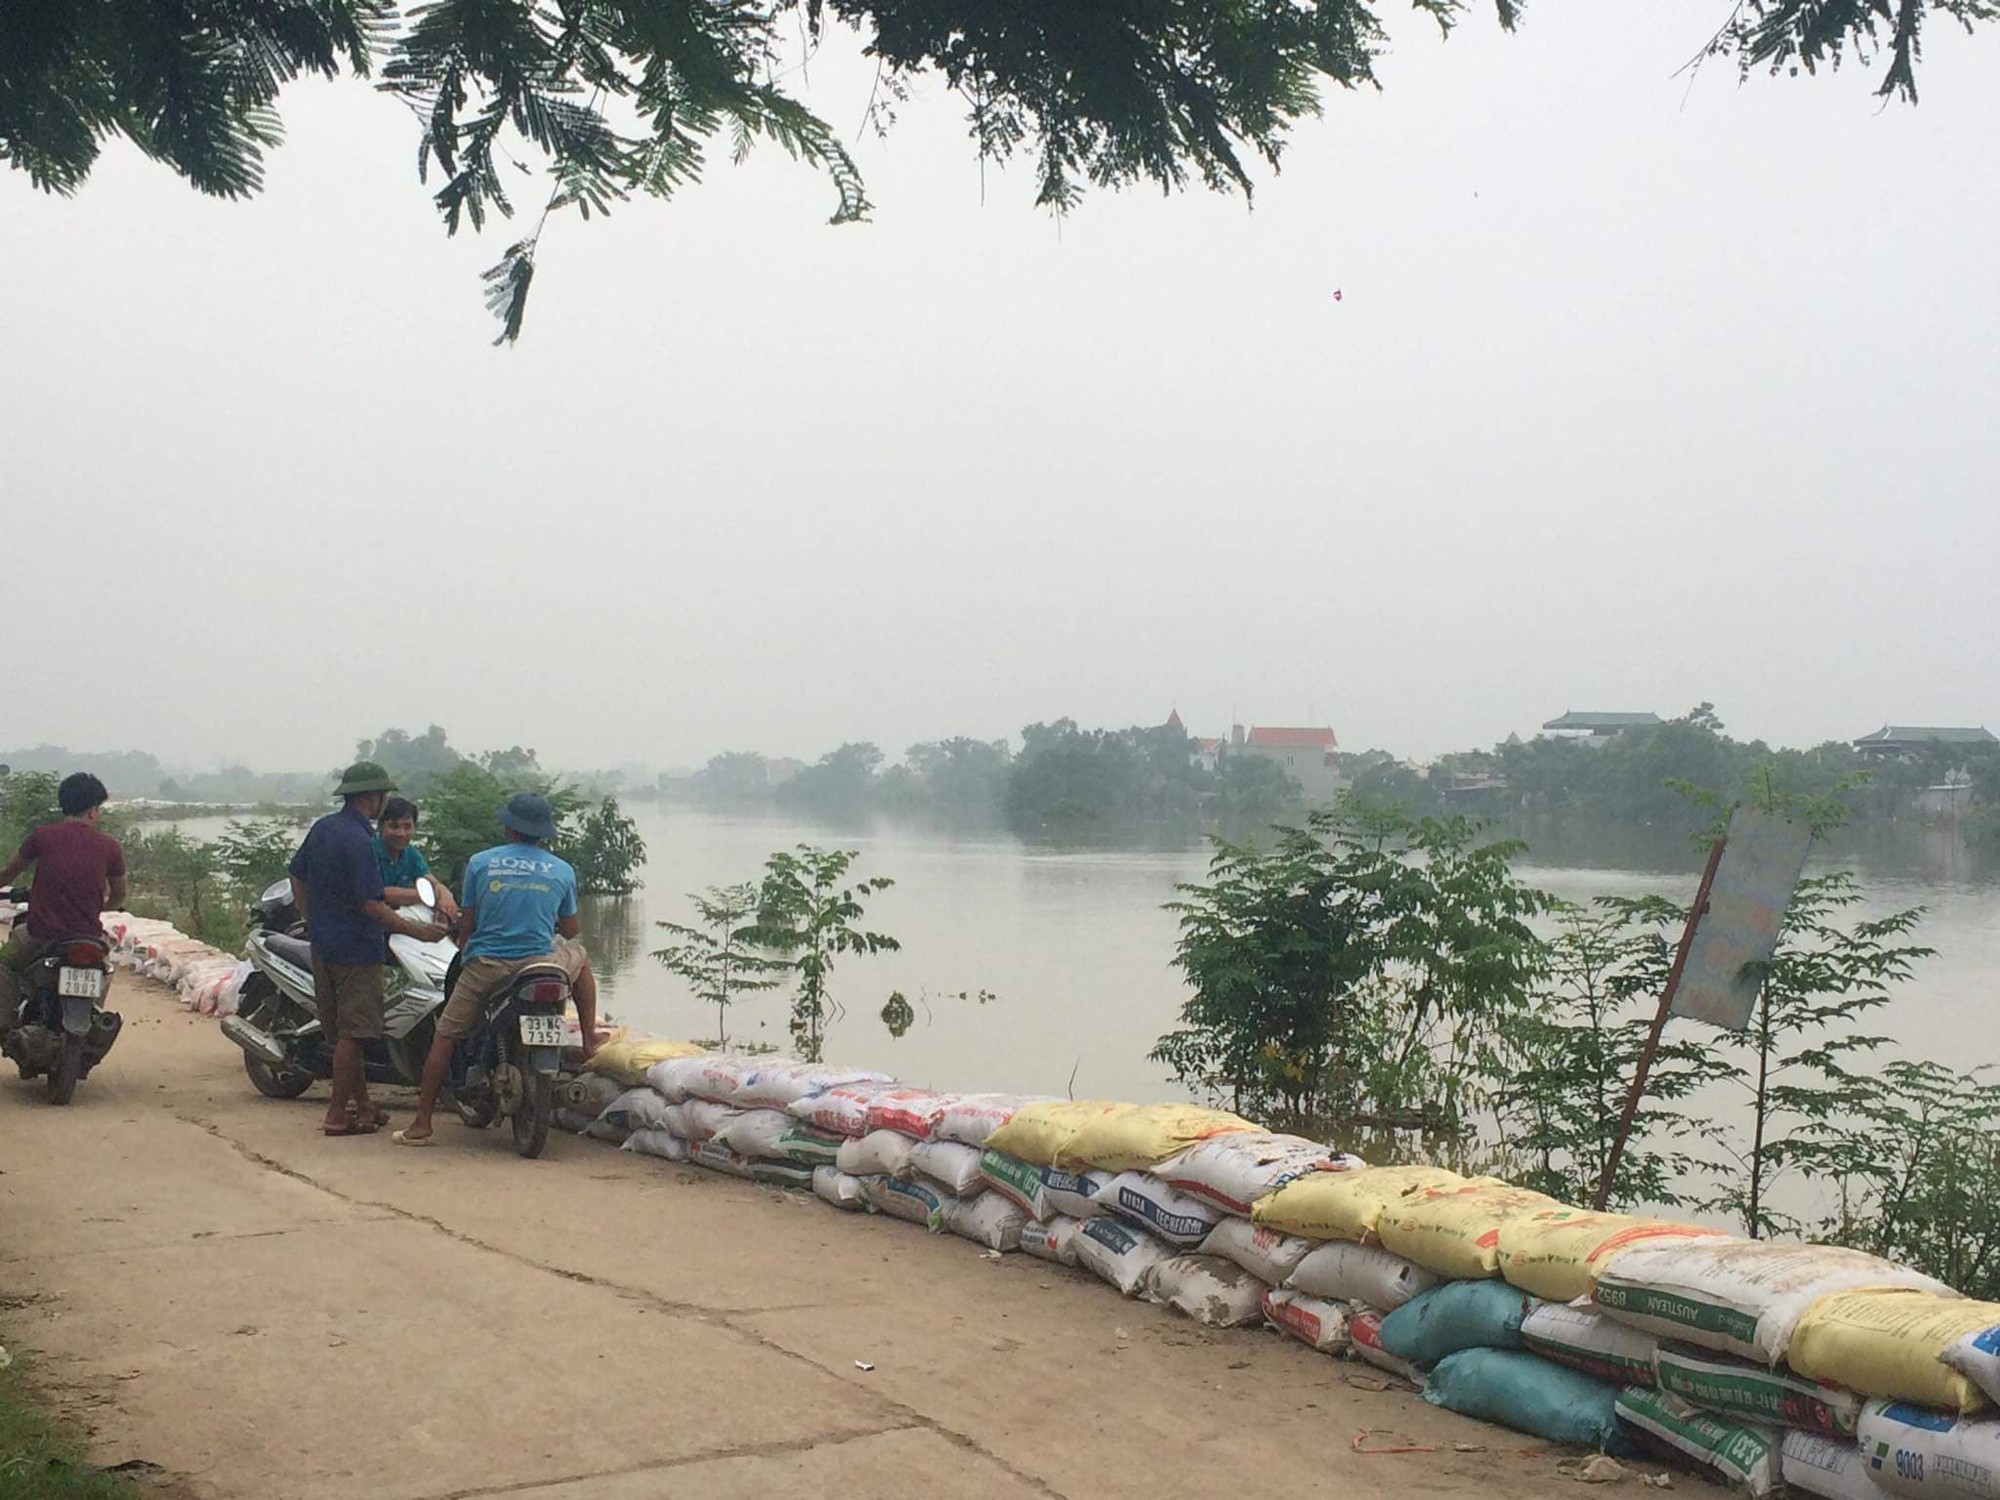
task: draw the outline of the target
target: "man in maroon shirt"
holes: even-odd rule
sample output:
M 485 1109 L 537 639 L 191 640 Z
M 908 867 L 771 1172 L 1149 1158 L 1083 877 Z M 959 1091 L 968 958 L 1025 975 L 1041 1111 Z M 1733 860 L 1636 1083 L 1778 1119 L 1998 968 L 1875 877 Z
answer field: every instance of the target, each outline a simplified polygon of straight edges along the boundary
M 102 936 L 101 913 L 107 904 L 119 908 L 127 897 L 126 869 L 120 844 L 97 828 L 108 792 L 96 776 L 80 772 L 63 779 L 57 792 L 63 820 L 34 829 L 0 872 L 0 889 L 10 885 L 30 864 L 36 868 L 26 924 L 17 924 L 0 952 L 0 1034 L 11 1028 L 20 1003 L 19 976 L 55 941 L 68 938 Z

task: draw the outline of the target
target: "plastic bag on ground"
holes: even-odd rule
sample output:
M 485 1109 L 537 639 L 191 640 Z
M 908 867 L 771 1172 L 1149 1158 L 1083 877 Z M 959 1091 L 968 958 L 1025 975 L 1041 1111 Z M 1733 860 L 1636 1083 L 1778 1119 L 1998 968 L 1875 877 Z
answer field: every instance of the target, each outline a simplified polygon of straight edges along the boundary
M 1870 1401 L 1865 1405 L 1859 1424 L 1859 1446 L 1869 1478 L 1885 1492 L 1918 1500 L 1949 1496 L 1954 1500 L 2000 1500 L 2000 1420 L 1971 1418 L 1904 1403 Z
M 1598 1213 L 1560 1206 L 1507 1219 L 1500 1227 L 1498 1242 L 1499 1273 L 1512 1284 L 1546 1300 L 1566 1302 L 1589 1295 L 1603 1266 L 1615 1255 L 1635 1245 L 1696 1238 L 1729 1238 L 1723 1231 L 1623 1215 Z
M 1104 1279 L 1126 1296 L 1139 1296 L 1146 1290 L 1156 1267 L 1174 1255 L 1171 1248 L 1145 1231 L 1111 1218 L 1097 1218 L 1084 1223 L 1072 1242 L 1080 1265 Z
M 1312 1296 L 1359 1303 L 1387 1312 L 1397 1309 L 1417 1295 L 1438 1285 L 1440 1277 L 1381 1248 L 1345 1241 L 1305 1242 L 1314 1246 L 1291 1273 L 1288 1284 Z
M 820 1166 L 813 1170 L 812 1189 L 815 1195 L 831 1205 L 844 1211 L 857 1212 L 865 1210 L 869 1204 L 860 1178 L 841 1172 L 834 1166 Z
M 1258 1323 L 1263 1319 L 1262 1298 L 1266 1284 L 1233 1262 L 1214 1256 L 1187 1254 L 1170 1257 L 1154 1268 L 1146 1295 L 1209 1327 L 1240 1327 Z
M 1429 1367 L 1446 1356 L 1468 1348 L 1522 1349 L 1521 1326 L 1530 1302 L 1525 1294 L 1499 1281 L 1450 1281 L 1423 1293 L 1382 1317 L 1380 1343 L 1387 1352 L 1418 1367 Z
M 875 1175 L 862 1178 L 869 1206 L 884 1214 L 924 1226 L 935 1232 L 943 1232 L 949 1215 L 959 1201 L 932 1185 L 917 1181 L 905 1181 L 885 1175 Z
M 838 1137 L 814 1130 L 780 1109 L 761 1108 L 749 1110 L 724 1123 L 714 1134 L 713 1139 L 746 1157 L 814 1167 L 833 1164 L 843 1141 Z
M 1198 1143 L 1226 1134 L 1258 1131 L 1252 1123 L 1230 1113 L 1190 1104 L 1162 1104 L 1136 1106 L 1086 1119 L 1057 1150 L 1054 1164 L 1074 1168 L 1082 1167 L 1107 1171 L 1144 1171 Z
M 869 1132 L 889 1130 L 913 1139 L 928 1139 L 933 1133 L 937 1120 L 958 1096 L 929 1090 L 904 1088 L 887 1090 L 870 1096 L 866 1113 L 866 1127 Z
M 1529 1351 L 1618 1386 L 1655 1384 L 1654 1359 L 1660 1345 L 1654 1335 L 1619 1323 L 1589 1308 L 1550 1302 L 1533 1306 L 1523 1319 L 1520 1337 Z
M 800 1099 L 787 1106 L 787 1113 L 814 1128 L 849 1137 L 858 1137 L 867 1133 L 867 1109 L 871 1098 L 901 1087 L 893 1082 L 855 1084 L 830 1088 L 822 1093 Z
M 979 1174 L 984 1185 L 1022 1208 L 1033 1220 L 1048 1220 L 1055 1212 L 1045 1188 L 1041 1169 L 988 1148 L 979 1154 Z
M 1026 1104 L 988 1137 L 985 1146 L 1036 1166 L 1049 1166 L 1055 1163 L 1057 1151 L 1083 1124 L 1109 1112 L 1127 1110 L 1133 1106 L 1104 1101 L 1053 1100 Z
M 786 1110 L 793 1104 L 818 1095 L 834 1087 L 891 1083 L 887 1075 L 864 1069 L 809 1063 L 765 1062 L 738 1090 L 732 1101 L 742 1107 Z
M 1029 1254 L 1057 1264 L 1073 1267 L 1079 1264 L 1074 1243 L 1082 1222 L 1067 1215 L 1058 1214 L 1045 1222 L 1028 1221 L 1020 1230 L 1020 1249 Z
M 702 1055 L 705 1050 L 694 1043 L 645 1037 L 621 1028 L 612 1034 L 583 1065 L 585 1071 L 610 1077 L 631 1088 L 648 1082 L 648 1070 L 662 1061 Z
M 1793 1371 L 1756 1364 L 1694 1346 L 1663 1344 L 1654 1356 L 1654 1381 L 1663 1391 L 1725 1416 L 1764 1425 L 1780 1425 L 1852 1440 L 1863 1399 L 1852 1391 L 1806 1378 Z
M 1974 1382 L 1992 1402 L 2000 1405 L 2000 1326 L 1990 1326 L 1982 1330 L 1967 1333 L 1951 1343 L 1940 1356 L 1944 1363 Z
M 906 1180 L 914 1173 L 914 1140 L 894 1131 L 878 1130 L 858 1138 L 844 1141 L 837 1150 L 835 1163 L 841 1171 L 860 1177 L 891 1176 Z
M 1825 1500 L 1882 1500 L 1886 1493 L 1868 1477 L 1868 1463 L 1853 1439 L 1839 1440 L 1803 1431 L 1788 1431 L 1781 1436 L 1780 1471 L 1786 1490 L 1821 1497 Z
M 1667 1392 L 1633 1386 L 1622 1389 L 1616 1398 L 1619 1423 L 1641 1437 L 1641 1445 L 1670 1450 L 1719 1474 L 1723 1479 L 1757 1497 L 1769 1495 L 1779 1482 L 1778 1441 L 1774 1431 L 1705 1413 Z
M 1408 1167 L 1376 1167 L 1347 1172 L 1315 1173 L 1293 1180 L 1253 1205 L 1252 1216 L 1255 1223 L 1311 1239 L 1365 1241 L 1373 1235 L 1383 1214 L 1404 1197 L 1419 1190 L 1463 1183 L 1465 1178 L 1444 1168 L 1412 1166 Z
M 1425 1376 L 1417 1366 L 1391 1353 L 1382 1346 L 1380 1332 L 1385 1315 L 1379 1311 L 1357 1304 L 1350 1308 L 1348 1331 L 1352 1352 L 1371 1365 L 1404 1379 L 1421 1388 L 1425 1383 Z
M 1340 1354 L 1349 1348 L 1349 1313 L 1345 1304 L 1313 1297 L 1292 1289 L 1269 1287 L 1261 1294 L 1260 1304 L 1266 1320 L 1275 1328 L 1323 1353 Z
M 915 1171 L 943 1185 L 947 1191 L 961 1198 L 984 1194 L 988 1186 L 980 1171 L 981 1148 L 957 1142 L 928 1140 L 914 1144 L 912 1160 Z
M 1546 1195 L 1485 1177 L 1442 1188 L 1421 1190 L 1388 1207 L 1379 1222 L 1375 1233 L 1384 1249 L 1446 1277 L 1470 1279 L 1498 1275 L 1500 1234 L 1505 1223 L 1531 1213 L 1563 1206 Z
M 683 1163 L 690 1161 L 690 1145 L 684 1139 L 663 1129 L 643 1128 L 629 1132 L 619 1149 L 657 1158 L 668 1162 Z
M 1105 1191 L 1115 1174 L 1096 1171 L 1078 1172 L 1052 1166 L 1041 1168 L 1043 1185 L 1049 1206 L 1053 1211 L 1081 1219 L 1087 1219 L 1108 1214 L 1110 1210 L 1103 1200 Z
M 1221 1220 L 1201 1244 L 1201 1254 L 1226 1257 L 1270 1286 L 1283 1283 L 1312 1248 L 1312 1242 L 1255 1226 L 1245 1219 L 1232 1217 Z
M 1128 1171 L 1117 1174 L 1099 1197 L 1099 1201 L 1120 1216 L 1147 1229 L 1178 1249 L 1197 1249 L 1223 1216 L 1220 1208 L 1182 1193 L 1143 1172 Z
M 1025 1104 L 1045 1101 L 1039 1097 L 1004 1094 L 970 1094 L 956 1097 L 938 1117 L 933 1129 L 934 1139 L 983 1148 L 993 1133 L 1008 1122 Z
M 1619 1387 L 1529 1353 L 1474 1347 L 1445 1357 L 1429 1374 L 1423 1398 L 1428 1403 L 1552 1442 L 1603 1451 L 1618 1437 L 1616 1410 Z
M 1029 1222 L 1024 1210 L 1000 1196 L 982 1192 L 978 1197 L 957 1200 L 945 1217 L 945 1227 L 951 1232 L 995 1251 L 1005 1252 L 1020 1249 L 1022 1232 Z
M 599 1119 L 610 1125 L 628 1131 L 670 1129 L 669 1105 L 665 1099 L 649 1087 L 628 1088 L 600 1112 Z
M 1970 1413 L 1988 1405 L 1985 1391 L 1947 1360 L 1959 1341 L 1993 1331 L 2000 1322 L 2000 1305 L 1911 1291 L 1858 1291 L 1829 1295 L 1812 1304 L 1797 1323 L 1785 1358 L 1795 1374 L 1841 1385 L 1869 1396 Z
M 1186 1193 L 1206 1199 L 1229 1213 L 1248 1217 L 1254 1203 L 1296 1178 L 1314 1170 L 1359 1168 L 1359 1158 L 1338 1156 L 1323 1144 L 1294 1136 L 1257 1131 L 1224 1134 L 1199 1144 L 1158 1164 L 1152 1174 Z
M 1794 1327 L 1809 1306 L 1825 1295 L 1864 1288 L 1909 1288 L 1952 1297 L 1951 1289 L 1915 1271 L 1859 1251 L 1830 1246 L 1732 1239 L 1698 1239 L 1636 1246 L 1619 1252 L 1601 1269 L 1593 1295 L 1598 1307 L 1618 1319 L 1666 1338 L 1680 1339 L 1771 1365 L 1784 1360 Z

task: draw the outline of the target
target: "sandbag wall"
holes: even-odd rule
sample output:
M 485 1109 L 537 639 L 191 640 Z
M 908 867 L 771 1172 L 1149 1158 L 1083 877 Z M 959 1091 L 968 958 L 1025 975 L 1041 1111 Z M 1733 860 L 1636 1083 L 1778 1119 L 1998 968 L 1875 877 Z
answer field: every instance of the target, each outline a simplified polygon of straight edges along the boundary
M 102 915 L 103 929 L 113 942 L 112 961 L 175 988 L 184 1006 L 205 1015 L 234 1015 L 241 986 L 252 969 L 248 961 L 187 936 L 167 921 L 136 917 L 129 913 L 108 911 Z
M 932 1092 L 861 1070 L 705 1052 L 687 1043 L 621 1040 L 605 1047 L 565 1097 L 565 1124 L 630 1151 L 812 1192 L 836 1208 L 875 1213 L 965 1237 L 992 1254 L 1019 1251 L 1091 1272 L 1126 1295 L 1163 1303 L 1213 1327 L 1265 1323 L 1324 1353 L 1362 1358 L 1419 1386 L 1430 1403 L 1555 1441 L 1622 1454 L 1677 1456 L 1756 1496 L 1790 1491 L 1849 1500 L 1942 1495 L 2000 1500 L 2000 1339 L 2000 1305 L 1975 1302 L 1906 1268 L 1845 1248 L 1743 1240 L 1712 1229 L 1577 1209 L 1499 1181 L 1422 1166 L 1373 1166 L 1216 1110 Z

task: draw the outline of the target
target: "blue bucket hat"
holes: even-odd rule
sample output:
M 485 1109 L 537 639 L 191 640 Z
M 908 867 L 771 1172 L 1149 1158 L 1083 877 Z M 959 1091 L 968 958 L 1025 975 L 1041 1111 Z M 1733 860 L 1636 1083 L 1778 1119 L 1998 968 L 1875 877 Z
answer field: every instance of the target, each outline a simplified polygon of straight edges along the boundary
M 499 821 L 508 829 L 531 838 L 546 840 L 555 838 L 558 832 L 550 804 L 544 796 L 528 792 L 516 792 L 498 812 Z

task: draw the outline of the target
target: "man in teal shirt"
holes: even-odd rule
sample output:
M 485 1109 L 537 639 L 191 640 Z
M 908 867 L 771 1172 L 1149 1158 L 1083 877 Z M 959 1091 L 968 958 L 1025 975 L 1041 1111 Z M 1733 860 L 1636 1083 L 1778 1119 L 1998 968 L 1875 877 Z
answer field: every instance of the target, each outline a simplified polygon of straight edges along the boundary
M 459 911 L 449 889 L 432 875 L 426 857 L 413 843 L 419 814 L 414 804 L 401 797 L 390 797 L 378 819 L 373 845 L 385 890 L 385 901 L 392 907 L 422 904 L 416 885 L 419 879 L 430 876 L 437 891 L 436 910 L 441 921 L 455 922 Z

